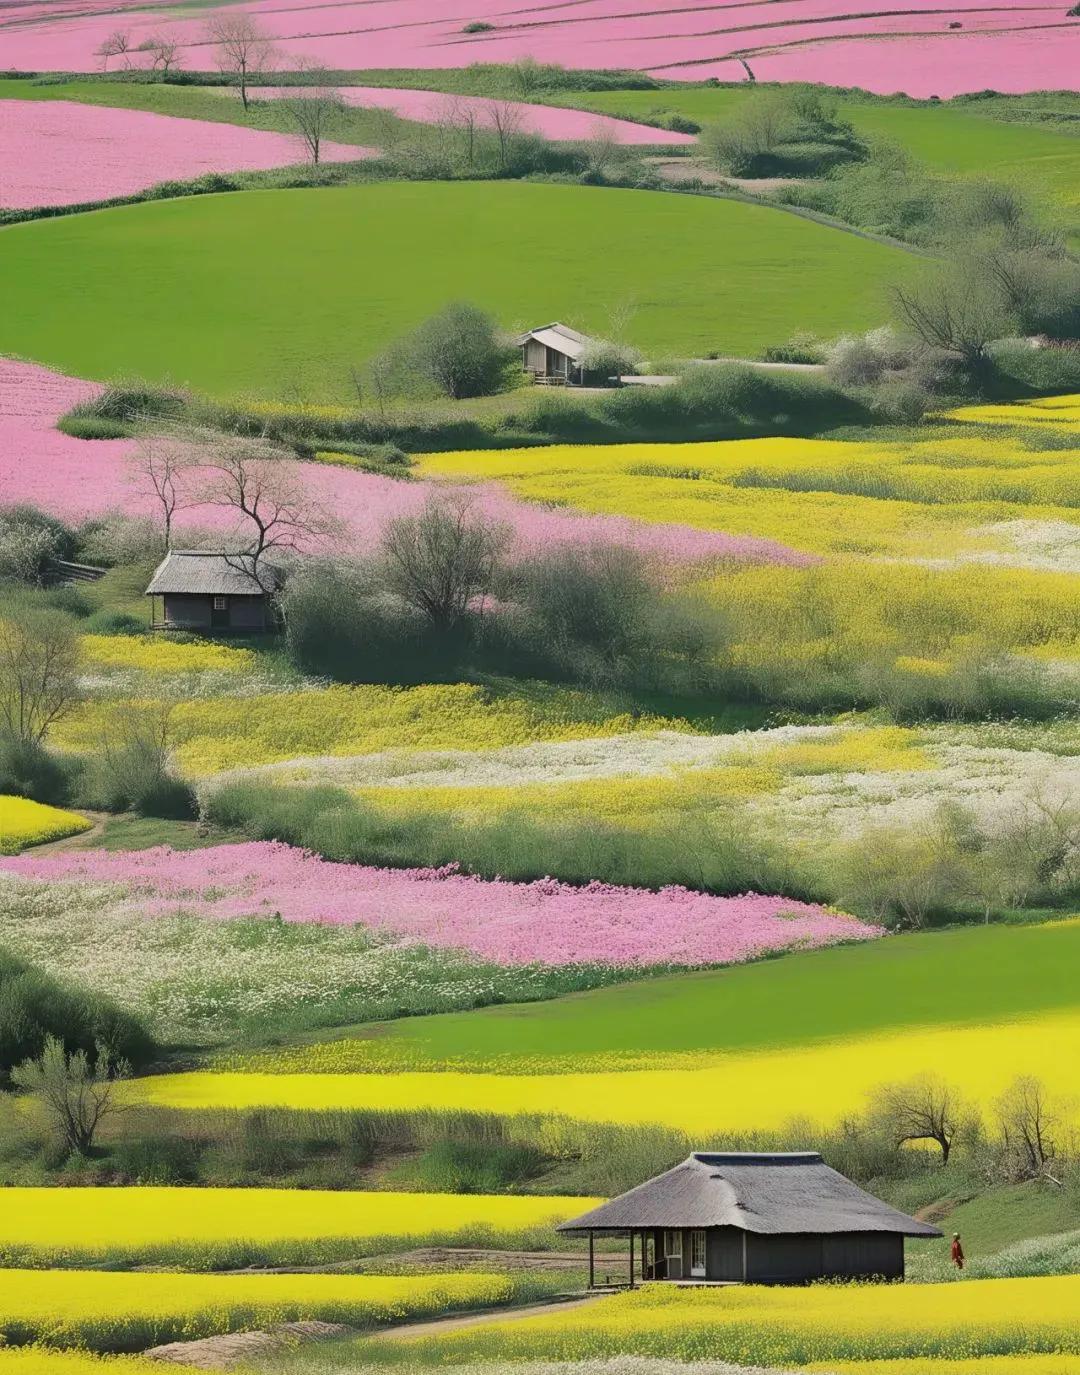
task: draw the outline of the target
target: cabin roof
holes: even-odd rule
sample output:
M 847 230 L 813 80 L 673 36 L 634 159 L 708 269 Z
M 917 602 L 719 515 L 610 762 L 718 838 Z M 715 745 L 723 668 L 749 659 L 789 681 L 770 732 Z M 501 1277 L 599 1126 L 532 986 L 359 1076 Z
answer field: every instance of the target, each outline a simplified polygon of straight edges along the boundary
M 156 569 L 145 594 L 261 596 L 281 584 L 280 569 L 260 562 L 257 581 L 254 570 L 254 560 L 250 554 L 235 554 L 222 551 L 188 550 L 170 550 Z
M 592 338 L 558 321 L 526 332 L 518 337 L 516 342 L 519 347 L 532 339 L 556 350 L 576 361 L 583 355 L 589 344 L 593 342 Z
M 677 1166 L 581 1216 L 560 1224 L 559 1231 L 623 1231 L 642 1228 L 696 1228 L 731 1226 L 747 1232 L 769 1234 L 816 1234 L 869 1232 L 928 1237 L 940 1237 L 938 1229 L 908 1216 L 870 1195 L 830 1166 L 816 1152 L 756 1153 L 698 1151 Z

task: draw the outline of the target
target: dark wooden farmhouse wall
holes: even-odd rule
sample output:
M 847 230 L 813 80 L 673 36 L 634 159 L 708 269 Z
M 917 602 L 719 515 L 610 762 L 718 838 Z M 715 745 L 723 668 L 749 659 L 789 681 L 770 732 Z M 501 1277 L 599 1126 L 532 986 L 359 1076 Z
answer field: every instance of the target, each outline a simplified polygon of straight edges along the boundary
M 214 596 L 169 593 L 162 596 L 164 624 L 174 626 L 185 626 L 197 629 L 208 629 L 216 625 L 214 614 Z M 261 630 L 268 624 L 268 612 L 265 598 L 261 595 L 246 596 L 230 595 L 224 599 L 227 604 L 227 626 L 219 627 L 236 630 Z
M 645 1278 L 674 1279 L 704 1278 L 711 1281 L 742 1281 L 764 1283 L 791 1283 L 827 1278 L 904 1278 L 904 1237 L 889 1233 L 797 1234 L 756 1234 L 730 1226 L 706 1228 L 706 1275 L 691 1275 L 692 1229 L 682 1229 L 681 1261 L 666 1258 L 665 1230 L 655 1228 L 651 1233 L 655 1272 Z

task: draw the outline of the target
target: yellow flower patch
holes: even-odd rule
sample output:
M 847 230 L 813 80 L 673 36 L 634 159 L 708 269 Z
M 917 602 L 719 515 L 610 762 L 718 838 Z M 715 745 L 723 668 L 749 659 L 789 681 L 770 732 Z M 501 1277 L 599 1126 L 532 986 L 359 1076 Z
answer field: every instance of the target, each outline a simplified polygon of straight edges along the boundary
M 14 854 L 27 847 L 77 834 L 90 828 L 91 822 L 79 814 L 32 801 L 21 797 L 0 795 L 0 854 Z
M 487 748 L 545 740 L 573 740 L 677 725 L 659 718 L 598 714 L 595 697 L 572 691 L 544 691 L 535 698 L 490 696 L 482 688 L 464 684 L 413 687 L 341 686 L 261 695 L 255 707 L 250 697 L 234 696 L 194 699 L 177 704 L 170 723 L 178 741 L 176 760 L 186 774 L 198 776 L 307 756 L 361 754 L 393 749 Z M 116 704 L 87 701 L 56 727 L 55 739 L 69 749 L 93 748 Z
M 912 1359 L 911 1372 L 926 1370 L 914 1360 L 980 1358 L 984 1355 L 1055 1353 L 1080 1354 L 1080 1276 L 916 1285 L 814 1285 L 801 1288 L 742 1286 L 712 1290 L 680 1290 L 654 1285 L 568 1311 L 491 1326 L 460 1329 L 426 1340 L 414 1340 L 407 1349 L 417 1364 L 524 1359 L 577 1360 L 627 1354 L 691 1361 L 708 1359 L 788 1367 L 816 1362 L 833 1370 L 835 1360 Z
M 41 1256 L 47 1261 L 63 1256 L 65 1264 L 116 1256 L 128 1264 L 134 1257 L 224 1253 L 237 1244 L 268 1244 L 282 1250 L 292 1243 L 317 1243 L 340 1238 L 356 1242 L 356 1255 L 370 1252 L 373 1243 L 419 1242 L 484 1229 L 494 1237 L 509 1237 L 572 1217 L 600 1200 L 546 1196 L 525 1197 L 243 1188 L 138 1187 L 126 1188 L 12 1188 L 5 1191 L 0 1224 L 0 1255 Z
M 82 640 L 83 651 L 87 663 L 108 668 L 131 669 L 149 673 L 170 674 L 208 671 L 241 672 L 253 667 L 256 657 L 253 651 L 210 641 L 190 643 L 179 642 L 166 636 L 110 635 L 85 635 Z
M 518 1075 L 490 1073 L 424 1072 L 294 1074 L 190 1072 L 135 1081 L 127 1091 L 138 1101 L 182 1108 L 286 1107 L 321 1111 L 343 1109 L 470 1111 L 512 1116 L 538 1114 L 562 1115 L 589 1122 L 663 1123 L 708 1140 L 726 1133 L 781 1130 L 794 1118 L 826 1128 L 864 1109 L 867 1094 L 883 1082 L 939 1073 L 946 1064 L 950 1080 L 962 1083 L 972 1100 L 987 1109 L 1018 1075 L 1028 1074 L 1035 1063 L 1050 1094 L 1071 1103 L 1076 1113 L 1074 1064 L 1080 1061 L 1080 1011 L 1045 1014 L 1018 1022 L 886 1032 L 795 1048 L 703 1056 L 697 1067 Z

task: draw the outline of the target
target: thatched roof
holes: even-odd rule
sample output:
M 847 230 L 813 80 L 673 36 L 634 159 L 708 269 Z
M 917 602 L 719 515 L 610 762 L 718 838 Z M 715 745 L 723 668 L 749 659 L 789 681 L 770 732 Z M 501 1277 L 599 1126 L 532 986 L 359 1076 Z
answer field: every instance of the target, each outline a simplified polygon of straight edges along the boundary
M 937 1238 L 942 1233 L 879 1201 L 823 1162 L 815 1152 L 772 1154 L 695 1152 L 678 1166 L 583 1215 L 560 1225 L 559 1231 L 622 1231 L 645 1228 L 697 1228 L 732 1226 L 747 1232 L 772 1234 L 880 1232 Z
M 587 347 L 593 340 L 588 336 L 558 321 L 547 325 L 538 327 L 519 336 L 516 342 L 519 347 L 524 345 L 526 341 L 533 339 L 567 356 L 576 362 L 582 357 Z
M 244 554 L 191 550 L 171 550 L 157 568 L 146 591 L 146 596 L 159 594 L 257 596 L 277 587 L 281 581 L 280 570 L 260 561 L 256 580 L 252 556 Z

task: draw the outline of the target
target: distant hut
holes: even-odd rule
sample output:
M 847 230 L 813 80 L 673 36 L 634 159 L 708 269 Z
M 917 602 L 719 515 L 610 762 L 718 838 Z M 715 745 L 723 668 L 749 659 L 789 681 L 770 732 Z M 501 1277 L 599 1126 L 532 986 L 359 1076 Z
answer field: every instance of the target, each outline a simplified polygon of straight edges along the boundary
M 151 598 L 151 621 L 153 629 L 246 634 L 270 631 L 278 628 L 272 600 L 282 581 L 280 570 L 261 561 L 256 565 L 252 555 L 190 550 L 171 550 L 157 568 L 145 594 Z
M 588 336 L 557 321 L 520 335 L 515 341 L 522 351 L 523 371 L 532 375 L 534 381 L 547 384 L 580 385 L 584 378 L 582 362 L 587 349 L 594 341 Z
M 674 1168 L 558 1228 L 562 1232 L 586 1233 L 589 1238 L 589 1285 L 596 1287 L 594 1238 L 621 1235 L 629 1238 L 629 1279 L 698 1283 L 798 1283 L 821 1279 L 903 1279 L 905 1270 L 904 1237 L 941 1237 L 941 1233 L 874 1198 L 829 1166 L 814 1152 L 774 1154 L 696 1152 Z

